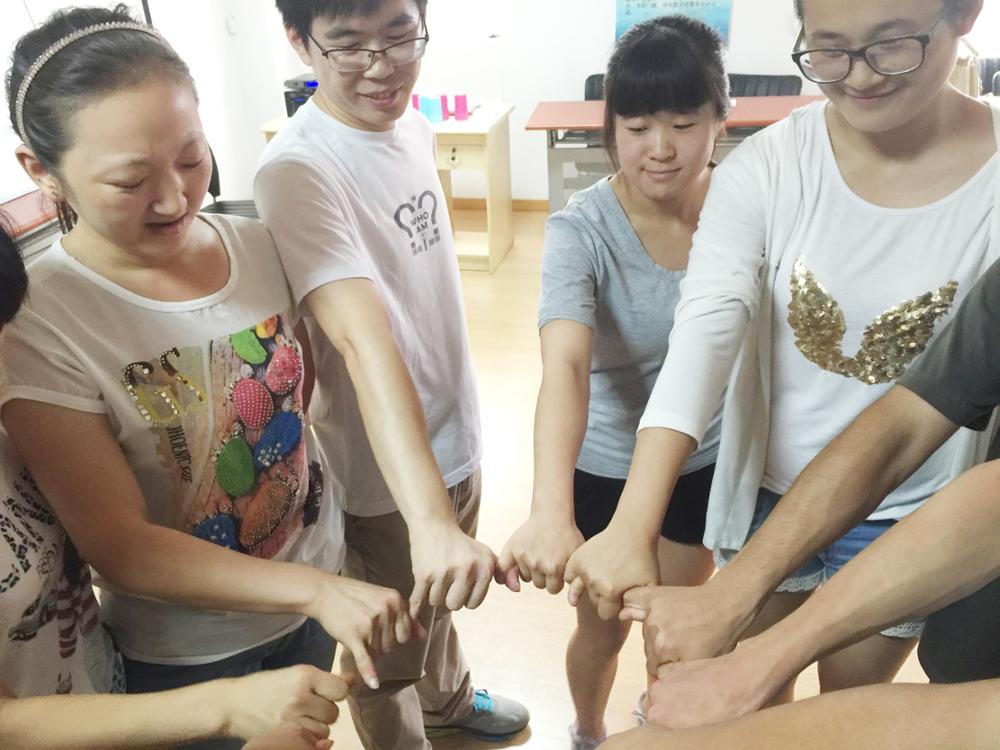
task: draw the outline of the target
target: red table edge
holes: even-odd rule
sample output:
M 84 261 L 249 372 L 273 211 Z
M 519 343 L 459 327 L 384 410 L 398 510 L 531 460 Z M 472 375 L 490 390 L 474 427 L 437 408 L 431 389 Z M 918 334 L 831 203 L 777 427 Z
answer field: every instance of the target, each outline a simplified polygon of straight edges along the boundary
M 10 228 L 16 238 L 21 236 L 56 218 L 56 208 L 40 191 L 36 190 L 1 204 L 0 208 L 10 224 Z
M 568 105 L 578 110 L 591 109 L 597 111 L 603 110 L 604 103 L 601 99 L 594 101 L 553 101 L 539 102 L 536 106 L 525 127 L 526 131 L 575 130 L 600 130 L 603 126 L 592 122 L 567 124 L 551 122 L 549 117 L 543 117 L 539 111 L 549 105 Z M 755 99 L 759 100 L 768 99 L 794 99 L 798 102 L 791 110 L 826 98 L 821 95 L 801 95 L 792 97 L 737 97 L 737 109 L 740 102 Z M 729 122 L 729 127 L 765 127 L 776 122 L 773 118 L 742 118 L 737 122 Z

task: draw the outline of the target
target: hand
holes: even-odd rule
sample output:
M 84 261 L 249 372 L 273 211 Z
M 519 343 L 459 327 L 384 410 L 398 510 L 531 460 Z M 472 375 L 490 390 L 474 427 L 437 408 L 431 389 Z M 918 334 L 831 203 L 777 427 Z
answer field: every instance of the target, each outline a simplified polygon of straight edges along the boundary
M 294 725 L 286 725 L 265 735 L 261 735 L 244 745 L 243 750 L 331 750 L 333 742 L 327 739 L 316 739 L 307 732 Z
M 453 520 L 449 520 L 410 527 L 411 559 L 415 583 L 410 599 L 410 610 L 415 617 L 425 602 L 435 607 L 444 607 L 453 611 L 466 607 L 473 610 L 483 602 L 491 582 L 496 564 L 496 557 L 490 548 L 466 535 Z
M 625 607 L 620 614 L 621 619 L 642 622 L 648 674 L 656 675 L 660 666 L 673 662 L 711 658 L 732 650 L 740 636 L 756 616 L 756 608 L 750 608 L 737 601 L 735 595 L 716 586 L 710 581 L 700 586 L 686 587 L 647 587 L 630 590 L 624 596 Z
M 323 739 L 329 735 L 329 725 L 336 721 L 340 711 L 334 702 L 347 698 L 348 685 L 339 677 L 311 666 L 301 665 L 283 669 L 260 672 L 240 678 L 222 680 L 219 698 L 224 708 L 224 734 L 249 740 L 269 733 L 282 726 L 291 726 L 307 732 L 313 739 Z
M 576 606 L 586 591 L 602 619 L 609 620 L 617 616 L 623 605 L 622 599 L 625 592 L 634 588 L 658 584 L 659 573 L 655 546 L 651 547 L 637 542 L 634 536 L 619 532 L 613 525 L 586 542 L 573 553 L 566 567 L 565 581 L 570 584 L 569 599 L 571 605 Z
M 789 678 L 773 670 L 781 655 L 768 657 L 742 645 L 732 652 L 716 658 L 682 662 L 663 666 L 659 671 L 659 679 L 650 686 L 648 718 L 652 722 L 673 729 L 696 727 L 730 720 L 758 710 L 777 694 Z
M 318 621 L 331 636 L 345 647 L 353 656 L 359 675 L 370 688 L 377 689 L 379 682 L 374 663 L 376 657 L 413 638 L 426 638 L 426 632 L 410 613 L 406 600 L 397 592 L 391 589 L 338 576 L 324 574 L 319 592 L 306 614 Z
M 512 591 L 520 591 L 520 581 L 531 582 L 539 589 L 545 589 L 552 594 L 560 593 L 564 585 L 565 567 L 572 553 L 584 543 L 583 537 L 571 519 L 542 512 L 533 512 L 525 523 L 517 529 L 505 546 L 497 564 L 495 579 L 501 585 L 506 583 Z

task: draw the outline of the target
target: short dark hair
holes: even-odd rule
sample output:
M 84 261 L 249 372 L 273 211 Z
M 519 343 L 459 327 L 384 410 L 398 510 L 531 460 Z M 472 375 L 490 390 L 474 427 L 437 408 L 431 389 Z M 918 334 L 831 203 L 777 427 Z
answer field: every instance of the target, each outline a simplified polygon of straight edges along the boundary
M 955 18 L 966 6 L 968 0 L 944 0 L 945 17 L 949 19 Z M 803 20 L 803 4 L 804 0 L 794 0 L 794 6 L 795 12 L 800 21 Z
M 28 282 L 24 264 L 20 253 L 12 236 L 9 222 L 5 216 L 0 215 L 0 326 L 9 323 L 17 312 L 26 294 Z
M 689 112 L 711 103 L 716 117 L 721 121 L 725 120 L 730 108 L 728 81 L 723 58 L 724 50 L 722 39 L 714 29 L 699 20 L 683 15 L 671 15 L 657 17 L 633 26 L 618 40 L 609 61 L 604 81 L 606 105 L 604 135 L 606 150 L 616 163 L 615 118 L 645 116 L 664 111 Z
M 135 85 L 151 75 L 171 75 L 194 85 L 188 67 L 164 39 L 144 32 L 128 29 L 113 29 L 86 36 L 59 52 L 43 66 L 31 84 L 23 108 L 23 120 L 27 144 L 48 171 L 58 176 L 62 159 L 74 140 L 69 126 L 73 116 L 95 98 Z M 6 90 L 11 123 L 17 131 L 16 102 L 21 85 L 30 68 L 50 46 L 79 30 L 103 23 L 134 22 L 126 5 L 120 4 L 110 10 L 102 8 L 70 8 L 56 12 L 39 27 L 20 38 L 14 49 L 11 66 L 6 77 Z M 58 206 L 60 222 L 65 232 L 72 227 L 76 216 L 65 202 Z
M 317 18 L 335 19 L 345 17 L 360 16 L 365 17 L 374 15 L 380 11 L 387 0 L 276 0 L 276 4 L 286 28 L 294 29 L 302 40 L 306 41 L 311 33 L 313 22 Z M 428 0 L 414 0 L 421 15 L 425 13 Z

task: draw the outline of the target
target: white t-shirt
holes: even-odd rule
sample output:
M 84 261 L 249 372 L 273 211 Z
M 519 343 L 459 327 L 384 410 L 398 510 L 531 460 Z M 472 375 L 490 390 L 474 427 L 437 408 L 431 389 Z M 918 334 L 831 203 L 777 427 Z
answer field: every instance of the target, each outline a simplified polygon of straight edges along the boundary
M 0 432 L 0 680 L 20 698 L 58 694 L 124 691 L 120 668 L 109 636 L 100 620 L 100 612 L 91 583 L 90 568 L 82 562 L 59 522 L 9 444 L 7 436 Z
M 259 222 L 228 217 L 203 217 L 222 237 L 230 262 L 230 280 L 221 290 L 205 298 L 180 302 L 164 302 L 141 297 L 103 278 L 68 255 L 59 241 L 29 268 L 31 291 L 22 309 L 5 333 L 2 356 L 7 380 L 0 392 L 0 405 L 12 399 L 34 400 L 106 416 L 144 495 L 149 520 L 264 559 L 301 562 L 334 572 L 342 562 L 342 516 L 335 503 L 324 498 L 324 489 L 332 490 L 330 478 L 324 478 L 302 416 L 302 354 L 292 330 L 295 322 L 285 277 L 271 238 Z M 196 664 L 210 662 L 260 644 L 291 630 L 303 622 L 302 616 L 209 612 L 108 590 L 102 598 L 106 619 L 125 655 L 154 663 Z
M 792 233 L 787 254 L 796 259 L 778 269 L 775 287 L 771 387 L 771 424 L 763 486 L 780 494 L 786 492 L 807 464 L 861 412 L 888 391 L 930 339 L 949 321 L 961 300 L 986 269 L 998 158 L 991 159 L 978 173 L 950 195 L 920 208 L 894 209 L 870 204 L 852 191 L 843 178 L 832 149 L 823 109 L 816 107 L 802 160 L 814 166 L 806 173 L 804 211 Z M 900 518 L 954 478 L 953 444 L 947 442 L 884 502 L 872 518 Z
M 396 342 L 419 395 L 426 418 L 432 448 L 447 487 L 455 485 L 471 474 L 482 458 L 478 397 L 471 363 L 461 285 L 450 221 L 434 158 L 435 138 L 427 119 L 410 108 L 389 132 L 366 132 L 352 129 L 324 113 L 310 100 L 269 144 L 261 159 L 255 181 L 255 195 L 262 218 L 274 236 L 297 305 L 316 288 L 340 280 L 359 278 L 372 280 L 388 312 Z M 374 459 L 345 362 L 311 316 L 306 316 L 318 379 L 309 413 L 335 476 L 344 487 L 343 507 L 354 516 L 372 516 L 393 513 L 397 508 Z

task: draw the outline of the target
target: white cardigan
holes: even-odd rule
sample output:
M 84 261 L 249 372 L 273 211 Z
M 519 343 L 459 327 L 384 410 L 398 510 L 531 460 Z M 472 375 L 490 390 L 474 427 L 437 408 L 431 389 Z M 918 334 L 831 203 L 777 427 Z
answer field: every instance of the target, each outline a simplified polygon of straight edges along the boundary
M 695 237 L 669 344 L 669 352 L 638 429 L 657 427 L 674 429 L 700 440 L 726 389 L 719 453 L 709 506 L 704 544 L 710 548 L 741 549 L 749 530 L 764 470 L 770 424 L 772 300 L 778 269 L 794 260 L 789 240 L 803 206 L 803 172 L 812 165 L 802 163 L 802 134 L 808 131 L 808 119 L 827 103 L 821 101 L 793 112 L 790 117 L 749 138 L 723 162 L 713 180 Z M 956 455 L 955 474 L 984 458 L 988 440 L 980 434 L 964 430 L 955 439 L 963 443 Z M 987 254 L 990 261 L 1000 257 L 1000 210 L 995 209 Z M 993 107 L 997 144 L 1000 151 L 1000 107 Z M 995 205 L 1000 207 L 1000 170 L 997 172 Z M 763 200 L 747 201 L 747 189 L 754 189 Z

